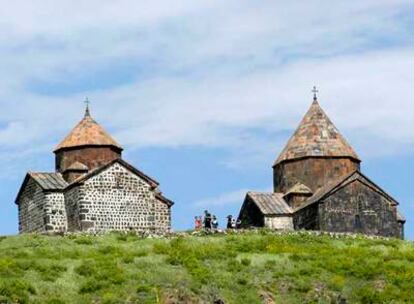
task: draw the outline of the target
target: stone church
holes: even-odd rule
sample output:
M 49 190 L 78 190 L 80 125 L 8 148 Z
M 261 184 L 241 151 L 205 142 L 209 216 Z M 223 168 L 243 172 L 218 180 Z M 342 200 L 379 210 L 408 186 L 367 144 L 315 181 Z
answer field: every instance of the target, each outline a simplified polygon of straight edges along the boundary
M 157 233 L 169 232 L 171 225 L 171 209 L 173 202 L 162 195 L 160 191 L 158 182 L 142 172 L 122 159 L 123 148 L 91 117 L 88 105 L 84 117 L 63 141 L 54 149 L 56 172 L 28 172 L 19 191 L 15 202 L 18 206 L 19 216 L 19 233 L 34 232 L 53 232 L 80 231 L 91 232 L 122 231 L 147 231 Z
M 361 160 L 319 105 L 314 88 L 314 98 L 311 106 L 298 127 L 273 165 L 273 181 L 274 189 L 273 193 L 248 192 L 239 215 L 243 227 L 266 227 L 274 229 L 304 229 L 337 232 L 352 232 L 383 236 L 404 238 L 404 226 L 405 220 L 397 208 L 398 202 L 361 172 L 360 164 Z

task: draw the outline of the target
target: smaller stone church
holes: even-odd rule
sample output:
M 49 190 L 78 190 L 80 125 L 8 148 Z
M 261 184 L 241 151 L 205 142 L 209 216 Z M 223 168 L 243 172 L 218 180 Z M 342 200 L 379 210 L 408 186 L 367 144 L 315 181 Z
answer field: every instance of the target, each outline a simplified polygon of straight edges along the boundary
M 405 219 L 398 210 L 398 203 L 395 199 L 361 172 L 360 166 L 361 160 L 319 105 L 315 91 L 314 99 L 311 106 L 298 127 L 273 165 L 274 191 L 270 193 L 256 192 L 248 192 L 239 214 L 243 227 L 266 227 L 274 229 L 301 229 L 318 230 L 334 232 L 349 232 L 392 237 L 404 238 L 404 227 Z
M 93 119 L 87 106 L 84 117 L 63 141 L 54 149 L 56 172 L 28 172 L 19 191 L 15 202 L 18 206 L 19 216 L 19 233 L 36 232 L 68 232 L 82 231 L 86 232 L 131 231 L 161 233 L 168 232 L 171 227 L 171 209 L 173 202 L 162 195 L 158 182 L 122 159 L 122 147 Z

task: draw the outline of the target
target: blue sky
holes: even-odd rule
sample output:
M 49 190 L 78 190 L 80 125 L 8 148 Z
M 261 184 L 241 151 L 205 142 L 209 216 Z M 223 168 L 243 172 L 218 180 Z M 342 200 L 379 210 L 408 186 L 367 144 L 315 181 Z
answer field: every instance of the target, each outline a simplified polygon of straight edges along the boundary
M 270 190 L 272 183 L 271 165 L 311 103 L 311 87 L 318 85 L 320 103 L 363 160 L 362 167 L 366 174 L 401 202 L 400 207 L 407 219 L 406 232 L 408 238 L 414 239 L 414 199 L 412 191 L 414 172 L 414 92 L 414 37 L 413 32 L 414 2 L 401 0 L 329 1 L 261 1 L 229 0 L 97 1 L 18 1 L 4 3 L 0 12 L 0 156 L 2 162 L 0 196 L 0 234 L 14 234 L 17 230 L 17 209 L 13 202 L 26 171 L 53 171 L 53 148 L 83 116 L 85 95 L 89 97 L 93 115 L 125 148 L 124 158 L 161 182 L 163 193 L 176 202 L 173 211 L 173 223 L 175 230 L 192 227 L 193 216 L 206 208 L 219 216 L 223 225 L 226 214 L 237 214 L 246 190 Z

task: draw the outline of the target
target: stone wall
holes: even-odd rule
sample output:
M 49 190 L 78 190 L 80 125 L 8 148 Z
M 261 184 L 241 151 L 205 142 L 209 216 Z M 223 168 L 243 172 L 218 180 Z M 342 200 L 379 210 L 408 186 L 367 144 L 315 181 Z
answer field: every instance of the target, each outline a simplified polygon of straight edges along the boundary
M 284 198 L 288 205 L 293 209 L 295 209 L 299 207 L 307 201 L 311 195 L 311 194 L 292 193 L 287 195 Z
M 69 149 L 64 149 L 56 152 L 56 156 L 55 160 L 56 164 L 56 171 L 62 173 L 66 171 L 70 165 L 77 161 L 87 166 L 89 170 L 92 170 L 108 163 L 115 159 L 121 158 L 121 151 L 115 147 L 95 146 L 90 147 L 80 147 Z
M 291 216 L 265 216 L 264 219 L 264 226 L 271 229 L 286 230 L 293 230 L 293 220 Z
M 170 229 L 171 220 L 170 209 L 168 205 L 156 198 L 156 189 L 153 189 L 148 183 L 119 164 L 116 163 L 105 170 L 85 181 L 83 184 L 71 189 L 65 194 L 67 205 L 69 224 L 70 229 L 79 229 L 83 231 L 98 232 L 115 230 L 120 231 L 147 231 L 164 232 Z
M 318 230 L 320 229 L 319 224 L 318 211 L 319 213 L 319 207 L 317 203 L 310 205 L 301 209 L 296 212 L 295 212 L 293 221 L 295 229 Z
M 321 230 L 336 232 L 349 232 L 362 233 L 372 235 L 379 235 L 389 237 L 401 237 L 401 231 L 396 216 L 396 211 L 390 200 L 379 192 L 358 180 L 355 180 L 324 199 L 320 206 L 319 221 Z
M 312 157 L 291 161 L 287 161 L 277 164 L 274 168 L 274 192 L 286 193 L 289 189 L 299 182 L 307 186 L 315 193 L 317 189 L 327 184 L 338 177 L 345 176 L 359 169 L 360 167 L 358 162 L 349 158 L 323 158 Z
M 65 232 L 67 229 L 67 221 L 64 197 L 63 193 L 59 192 L 49 192 L 51 193 L 46 193 L 45 198 L 45 210 L 44 208 L 45 216 L 45 228 L 47 232 Z
M 80 229 L 79 212 L 79 190 L 81 186 L 77 187 L 75 187 L 68 190 L 64 193 L 65 201 L 65 205 L 67 217 L 67 229 L 72 232 L 75 231 L 79 231 Z
M 71 183 L 77 179 L 87 174 L 87 171 L 68 170 L 67 170 L 62 175 L 66 182 L 70 184 Z
M 40 232 L 45 232 L 45 214 L 44 210 L 45 204 L 45 195 L 43 191 L 39 185 L 31 178 L 30 178 L 21 194 L 20 199 L 18 203 L 19 213 L 19 233 Z
M 243 205 L 239 215 L 239 219 L 241 220 L 241 227 L 243 228 L 256 227 L 263 227 L 264 225 L 264 216 L 256 205 L 251 199 L 249 196 L 246 196 L 246 200 Z
M 155 231 L 161 231 L 166 232 L 170 231 L 171 225 L 171 210 L 165 203 L 158 199 L 156 199 L 156 203 L 154 204 L 154 208 L 155 220 L 154 225 Z
M 64 205 L 64 198 L 62 193 L 56 192 L 44 192 L 42 188 L 31 178 L 30 178 L 25 187 L 20 197 L 19 206 L 19 233 L 42 232 L 61 232 L 66 230 L 67 223 L 66 218 L 66 213 Z

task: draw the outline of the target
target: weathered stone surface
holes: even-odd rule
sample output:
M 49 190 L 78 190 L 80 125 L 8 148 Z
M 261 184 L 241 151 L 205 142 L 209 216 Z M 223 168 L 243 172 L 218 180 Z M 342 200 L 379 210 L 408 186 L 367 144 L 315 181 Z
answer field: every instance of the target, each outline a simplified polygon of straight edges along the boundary
M 87 107 L 84 117 L 56 148 L 54 152 L 56 152 L 62 149 L 82 147 L 83 146 L 111 146 L 120 150 L 123 148 L 101 127 L 91 116 L 88 108 Z
M 56 148 L 56 173 L 39 173 L 29 172 L 26 177 L 16 199 L 16 203 L 19 208 L 19 232 L 48 232 L 83 231 L 87 232 L 128 231 L 151 232 L 159 233 L 168 232 L 171 226 L 171 207 L 173 203 L 164 197 L 159 190 L 157 182 L 121 159 L 121 147 L 92 119 L 87 111 L 85 117 L 63 142 Z
M 170 209 L 168 205 L 156 198 L 156 189 L 154 189 L 146 182 L 116 162 L 114 165 L 87 180 L 82 184 L 68 191 L 65 196 L 67 202 L 68 224 L 69 230 L 80 230 L 97 232 L 114 230 L 123 231 L 168 231 L 170 228 Z M 89 208 L 84 208 L 86 204 Z
M 261 210 L 258 206 L 258 202 L 253 199 L 252 195 L 247 195 L 239 216 L 242 223 L 242 228 L 253 227 L 265 227 L 273 229 L 284 230 L 289 230 L 293 229 L 293 225 L 292 214 L 290 214 L 290 209 L 289 211 L 281 212 L 278 214 L 269 213 L 265 210 Z M 273 210 L 280 210 L 277 208 Z
M 341 134 L 320 106 L 316 98 L 315 98 L 310 108 L 304 117 L 296 130 L 275 162 L 275 165 L 280 163 L 286 161 L 308 157 L 320 157 L 343 158 L 351 158 L 358 162 L 359 158 L 353 149 Z
M 293 230 L 293 217 L 291 216 L 265 216 L 264 221 L 264 227 L 271 228 L 269 229 L 286 230 Z
M 360 164 L 354 160 L 349 158 L 328 158 L 315 157 L 309 158 L 279 163 L 274 168 L 274 191 L 285 193 L 297 183 L 301 183 L 307 186 L 314 192 L 331 181 L 340 177 L 345 176 L 355 171 L 360 169 Z
M 380 235 L 390 237 L 399 237 L 401 234 L 398 223 L 396 219 L 396 209 L 393 202 L 383 195 L 360 181 L 361 180 L 357 180 L 345 186 L 322 200 L 319 207 L 319 223 L 322 230 L 337 232 L 356 232 L 373 235 Z
M 243 227 L 268 227 L 277 229 L 281 227 L 299 229 L 320 230 L 334 232 L 352 232 L 391 237 L 404 237 L 404 218 L 398 213 L 397 208 L 398 203 L 389 195 L 360 172 L 360 160 L 356 154 L 323 111 L 315 98 L 311 107 L 273 166 L 274 172 L 274 194 L 282 194 L 283 199 L 292 210 L 290 215 L 293 223 L 277 212 L 267 213 L 262 210 L 260 201 L 246 198 L 239 215 Z M 267 205 L 267 210 L 276 210 L 281 202 L 269 200 L 268 203 L 276 208 Z
M 46 192 L 31 178 L 27 183 L 23 192 L 21 195 L 21 199 L 18 205 L 19 209 L 19 232 L 42 232 L 49 231 L 58 232 L 65 231 L 66 227 L 66 215 L 64 205 L 63 193 Z
M 121 151 L 117 148 L 105 146 L 93 146 L 91 147 L 86 146 L 80 147 L 60 150 L 56 153 L 56 172 L 65 172 L 72 164 L 76 162 L 80 162 L 84 164 L 91 170 L 95 169 L 112 161 L 116 159 L 121 157 Z
M 241 220 L 241 224 L 242 228 L 257 227 L 264 227 L 264 216 L 263 214 L 258 207 L 254 202 L 249 196 L 246 196 L 246 198 L 240 211 L 239 218 Z

